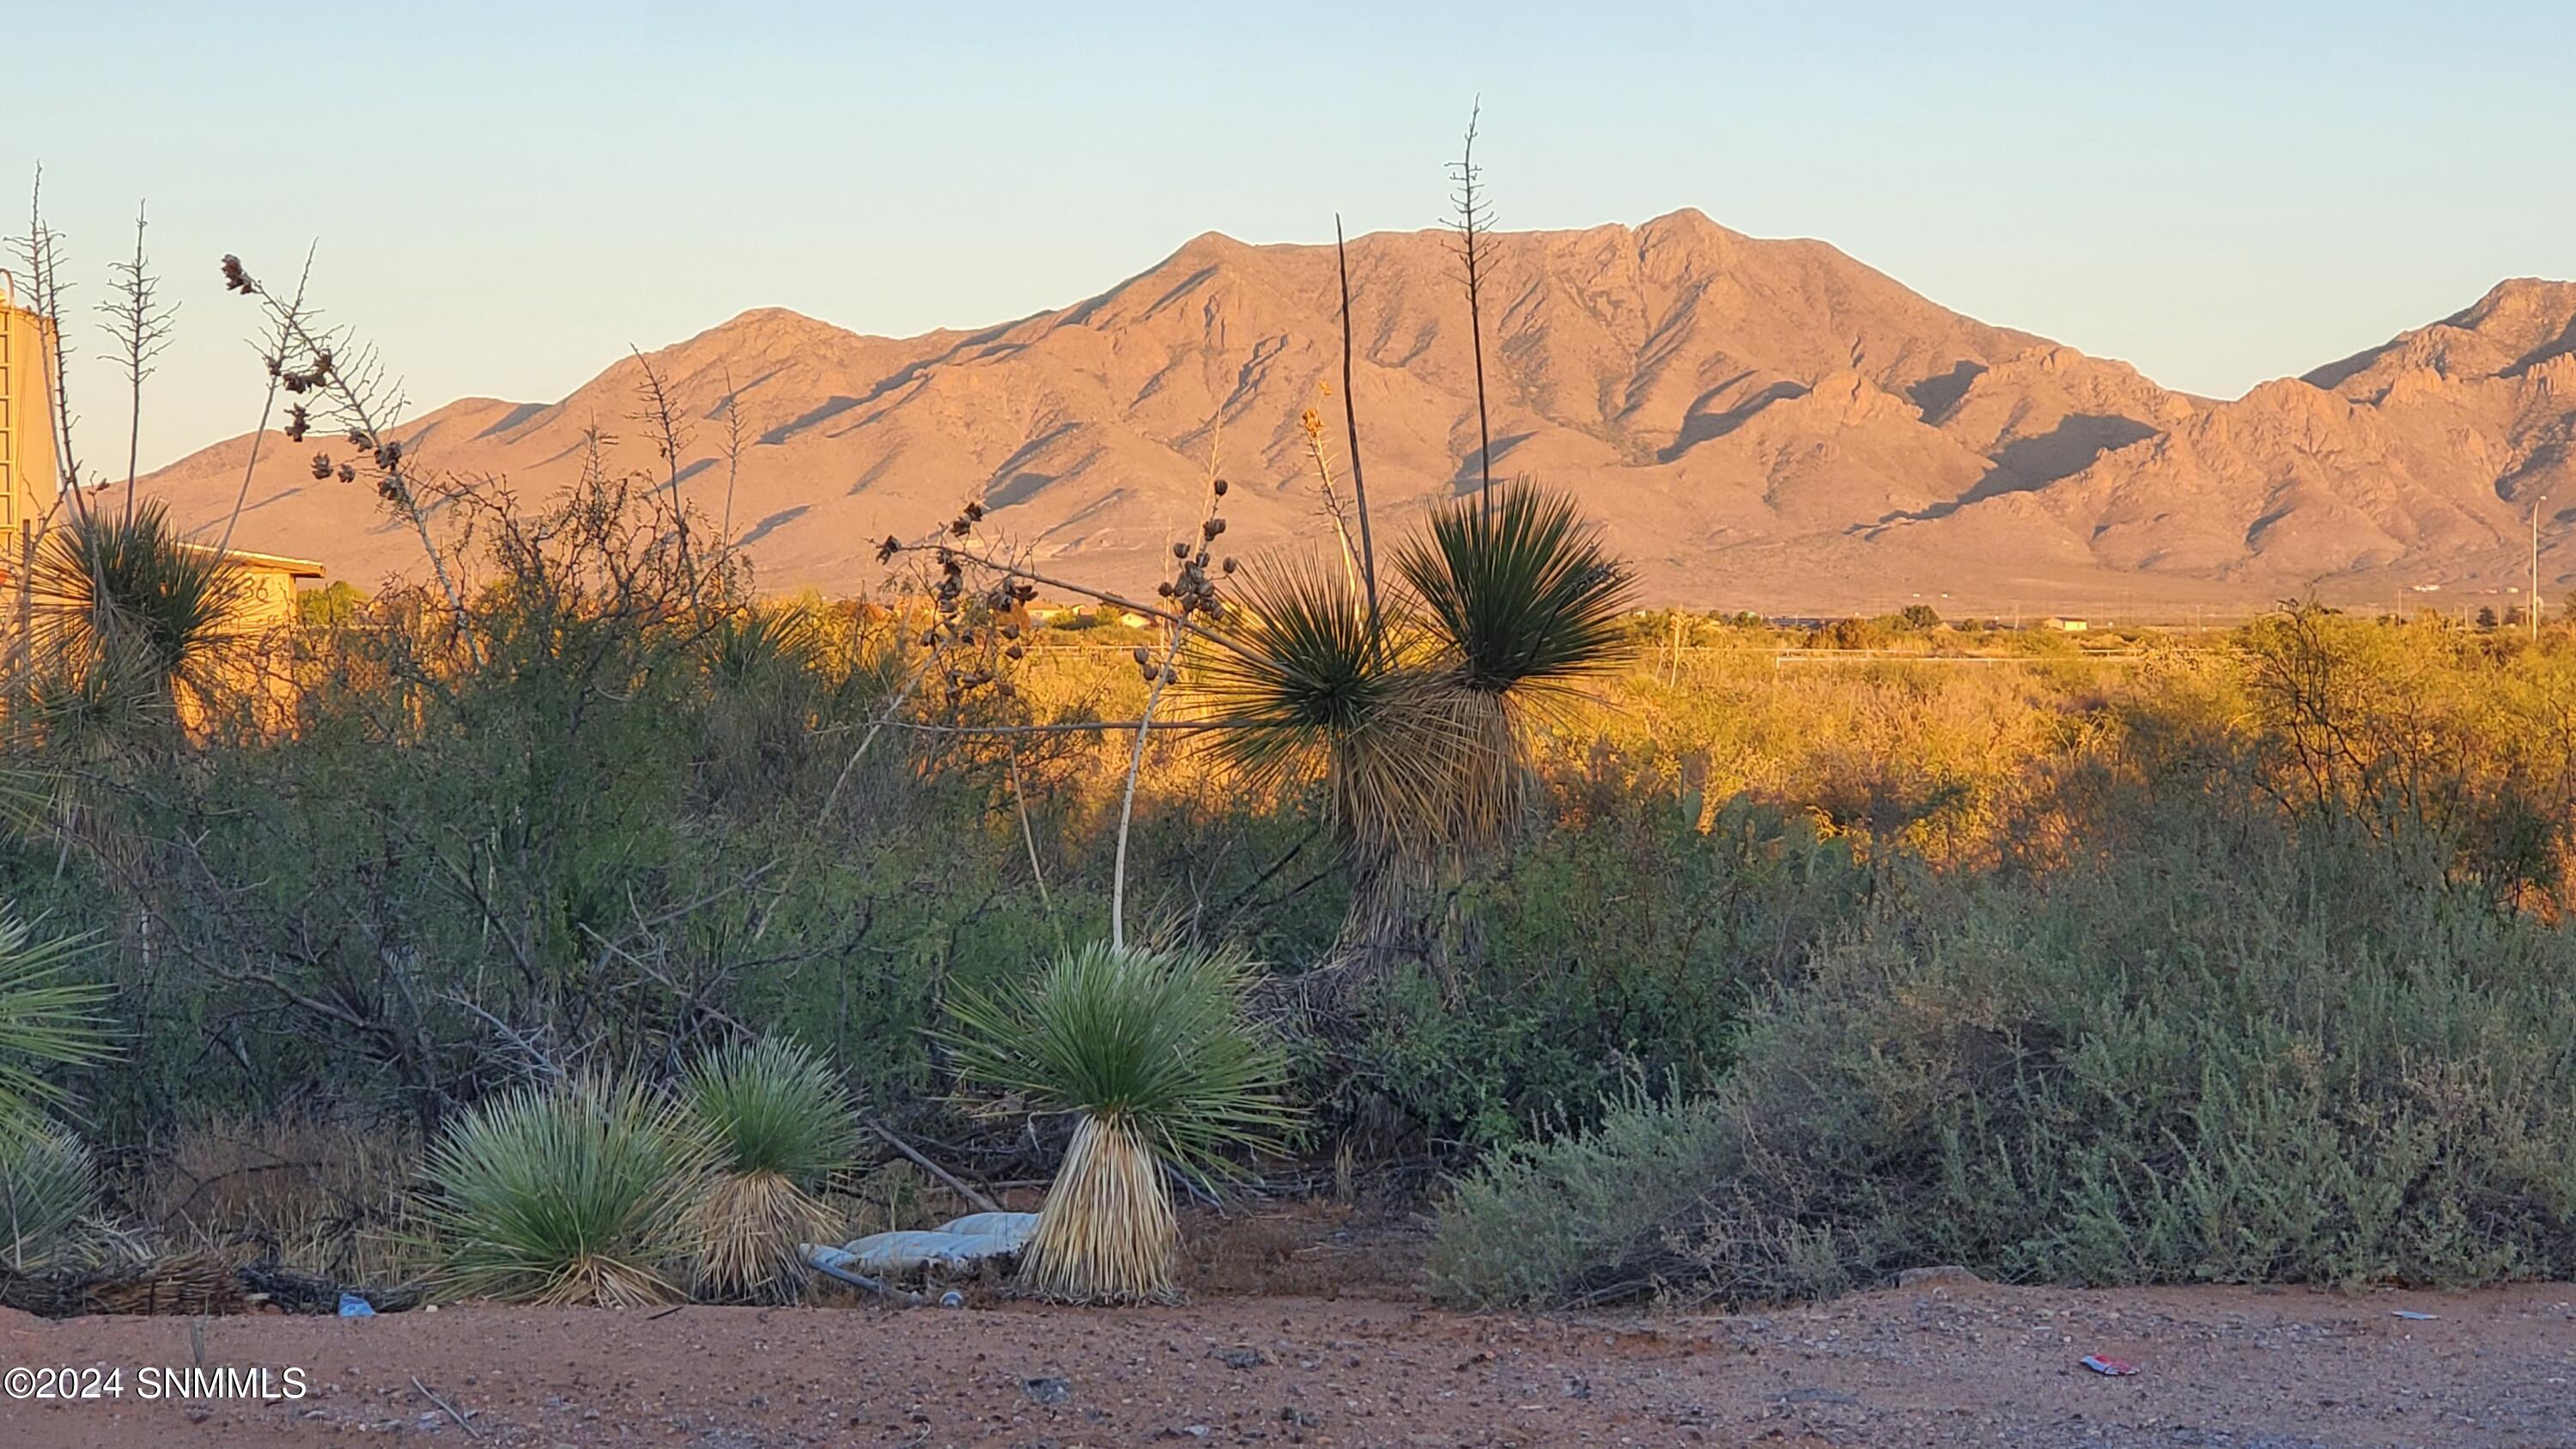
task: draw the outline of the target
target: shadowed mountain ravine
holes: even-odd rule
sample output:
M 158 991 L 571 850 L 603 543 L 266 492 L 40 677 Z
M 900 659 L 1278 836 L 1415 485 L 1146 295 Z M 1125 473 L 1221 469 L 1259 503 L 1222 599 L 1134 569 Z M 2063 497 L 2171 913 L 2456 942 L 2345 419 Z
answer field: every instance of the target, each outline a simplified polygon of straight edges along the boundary
M 2417 584 L 2480 592 L 2522 584 L 2532 501 L 2546 496 L 2543 591 L 2576 576 L 2576 283 L 2508 280 L 2464 311 L 2341 361 L 2222 402 L 2166 390 L 2126 365 L 1949 311 L 1820 241 L 1751 239 L 1688 209 L 1633 227 L 1496 234 L 1486 316 L 1495 476 L 1528 476 L 1574 492 L 1638 568 L 1651 602 L 1798 613 L 1867 612 L 1946 596 L 1949 610 L 2247 607 L 2294 595 L 2387 602 Z M 1230 481 L 1231 540 L 1244 552 L 1327 536 L 1300 414 L 1319 408 L 1341 474 L 1339 300 L 1330 246 L 1248 245 L 1211 232 L 1098 296 L 1001 326 L 896 339 L 860 335 L 780 309 L 759 309 L 649 355 L 685 418 L 684 488 L 692 505 L 744 539 L 764 589 L 857 593 L 882 583 L 872 541 L 932 528 L 969 496 L 986 501 L 995 535 L 1087 578 L 1150 587 L 1173 539 L 1195 520 L 1212 448 Z M 1370 490 L 1382 522 L 1396 526 L 1429 501 L 1474 485 L 1477 423 L 1466 314 L 1446 233 L 1373 234 L 1352 242 L 1357 396 Z M 611 463 L 659 475 L 661 464 L 635 415 L 641 368 L 627 357 L 557 403 L 460 399 L 397 430 L 420 465 L 541 497 L 577 476 L 587 428 L 612 434 Z M 389 524 L 367 486 L 312 481 L 307 448 L 265 446 L 238 536 L 252 547 L 319 558 L 363 587 L 419 567 L 409 528 Z M 209 447 L 150 477 L 189 527 L 219 531 L 241 487 L 245 437 Z M 729 394 L 746 442 L 728 500 L 724 449 Z

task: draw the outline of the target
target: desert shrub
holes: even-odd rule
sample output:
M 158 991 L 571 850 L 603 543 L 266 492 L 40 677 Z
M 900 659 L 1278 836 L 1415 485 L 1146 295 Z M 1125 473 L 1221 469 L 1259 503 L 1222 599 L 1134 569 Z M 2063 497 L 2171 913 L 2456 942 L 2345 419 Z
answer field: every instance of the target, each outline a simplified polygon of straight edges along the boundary
M 681 1292 L 669 1269 L 690 1252 L 689 1213 L 713 1158 L 712 1148 L 679 1117 L 671 1103 L 636 1085 L 592 1078 L 507 1090 L 459 1116 L 432 1150 L 424 1173 L 434 1195 L 424 1210 L 441 1247 L 440 1283 L 453 1295 L 531 1304 L 629 1306 L 672 1300 Z
M 792 1043 L 772 1039 L 717 1049 L 694 1066 L 681 1083 L 680 1103 L 690 1128 L 713 1145 L 716 1161 L 690 1211 L 689 1231 L 695 1246 L 695 1285 L 701 1292 L 737 1298 L 780 1289 L 801 1278 L 800 1244 L 825 1239 L 836 1225 L 835 1216 L 816 1195 L 830 1177 L 855 1161 L 862 1127 L 844 1089 L 826 1063 Z
M 2563 907 L 2567 859 L 2576 821 L 2576 649 L 2502 646 L 2429 620 L 2382 626 L 2312 607 L 2269 615 L 2243 629 L 2236 642 L 2249 721 L 2236 743 L 2254 786 L 2304 813 L 2333 813 L 2375 838 L 2442 850 L 2456 873 L 2479 882 L 2500 901 Z
M 1580 1304 L 1601 1287 L 1614 1297 L 1636 1291 L 1624 1277 L 1603 1278 L 1600 1269 L 1634 1259 L 1644 1244 L 1680 1251 L 1686 1244 L 1665 1242 L 1665 1233 L 1695 1220 L 1709 1190 L 1706 1168 L 1727 1150 L 1729 1125 L 1713 1099 L 1671 1091 L 1653 1097 L 1635 1083 L 1601 1102 L 1597 1120 L 1503 1147 L 1457 1186 L 1441 1211 L 1440 1228 L 1426 1271 L 1434 1296 L 1466 1302 Z
M 259 1245 L 290 1266 L 350 1283 L 396 1282 L 416 1276 L 422 1253 L 410 1214 L 421 1162 L 420 1144 L 402 1119 L 289 1110 L 255 1115 L 197 1111 L 140 1152 L 123 1154 L 109 1180 L 109 1194 L 165 1245 Z
M 78 1256 L 86 1240 L 85 1224 L 99 1209 L 92 1155 L 78 1139 L 59 1127 L 0 1136 L 0 1269 L 22 1273 L 61 1266 Z
M 1815 944 L 1854 918 L 1868 898 L 1870 876 L 1845 843 L 1820 837 L 1810 819 L 1741 798 L 1715 810 L 1703 828 L 1697 796 L 1656 798 L 1652 785 L 1628 776 L 1571 805 L 1561 828 L 1526 841 L 1502 871 L 1465 891 L 1460 907 L 1478 964 L 1446 981 L 1423 969 L 1400 974 L 1370 1006 L 1359 1042 L 1334 1064 L 1347 1075 L 1315 1086 L 1339 1116 L 1372 1135 L 1402 1134 L 1393 1145 L 1457 1155 L 1519 1140 L 1543 1119 L 1589 1120 L 1630 1075 L 1704 1089 L 1728 1068 L 1745 1006 L 1764 983 L 1793 976 Z
M 1557 1301 L 1651 1290 L 1752 1301 L 1831 1294 L 1922 1263 L 1961 1263 L 2003 1280 L 2101 1283 L 2290 1281 L 2460 1284 L 2576 1273 L 2576 938 L 2333 819 L 2289 820 L 2187 798 L 2165 803 L 2146 839 L 2101 862 L 2038 879 L 1966 882 L 1820 955 L 1813 979 L 1770 992 L 1756 1010 L 1736 1070 L 1706 1103 L 1636 1109 L 1651 1122 L 1492 1166 L 1444 1214 L 1445 1290 L 1465 1300 Z M 1609 1182 L 1701 1182 L 1688 1204 L 1642 1195 L 1583 1263 L 1495 1261 L 1503 1226 L 1562 1200 L 1598 1201 Z
M 1848 617 L 1833 621 L 1814 631 L 1810 640 L 1810 647 L 1847 650 L 1864 650 L 1884 647 L 1889 641 L 1891 632 L 1886 623 L 1880 620 L 1855 617 Z
M 299 638 L 293 729 L 219 718 L 171 757 L 82 770 L 79 808 L 0 841 L 0 889 L 101 938 L 113 1023 L 133 1047 L 114 1072 L 52 1070 L 47 1079 L 78 1088 L 111 1141 L 166 1136 L 178 1105 L 254 1115 L 314 1105 L 410 1116 L 416 1133 L 529 1072 L 646 1061 L 669 1073 L 744 1020 L 810 1044 L 892 1117 L 943 1110 L 927 1034 L 951 985 L 1002 982 L 1106 921 L 1111 742 L 1074 734 L 996 741 L 917 727 L 1131 717 L 1141 694 L 1114 649 L 1034 659 L 1013 703 L 933 701 L 920 693 L 864 759 L 853 755 L 922 658 L 895 610 L 752 600 L 740 578 L 682 567 L 654 500 L 597 480 L 542 513 L 476 504 L 480 558 L 460 621 L 438 600 L 398 588 L 330 614 Z M 1241 939 L 1280 959 L 1302 960 L 1334 930 L 1344 898 L 1299 797 L 1248 792 L 1206 767 L 1190 742 L 1156 740 L 1132 841 L 1142 914 L 1183 937 Z

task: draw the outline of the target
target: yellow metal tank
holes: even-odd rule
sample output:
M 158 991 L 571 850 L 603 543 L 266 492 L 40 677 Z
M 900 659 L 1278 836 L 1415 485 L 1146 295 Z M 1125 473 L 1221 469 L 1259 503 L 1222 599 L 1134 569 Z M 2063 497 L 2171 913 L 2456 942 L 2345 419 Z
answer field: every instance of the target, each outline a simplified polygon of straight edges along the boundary
M 16 535 L 27 520 L 41 522 L 53 506 L 58 490 L 58 468 L 48 386 L 53 358 L 52 327 L 49 320 L 21 307 L 11 275 L 0 270 L 0 536 Z

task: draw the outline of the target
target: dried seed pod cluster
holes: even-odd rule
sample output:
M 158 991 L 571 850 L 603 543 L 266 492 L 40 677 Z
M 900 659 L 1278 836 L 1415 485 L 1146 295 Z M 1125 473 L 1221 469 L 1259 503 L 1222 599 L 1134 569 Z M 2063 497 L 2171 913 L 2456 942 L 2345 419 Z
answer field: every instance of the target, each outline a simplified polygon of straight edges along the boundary
M 342 367 L 327 334 L 319 337 L 307 329 L 297 303 L 271 298 L 266 303 L 281 329 L 281 349 L 262 358 L 272 383 L 297 400 L 319 394 L 325 402 L 313 406 L 302 400 L 291 402 L 281 430 L 290 443 L 301 444 L 316 432 L 316 411 L 348 419 L 341 437 L 353 450 L 374 460 L 376 492 L 389 503 L 410 507 L 400 442 L 380 437 L 367 421 L 368 368 L 361 353 L 353 375 Z M 314 480 L 352 483 L 358 480 L 357 460 L 334 463 L 327 452 L 316 452 L 309 467 Z M 266 296 L 260 284 L 248 274 L 237 256 L 225 255 L 220 262 L 225 289 L 247 296 Z M 288 342 L 310 350 L 302 365 L 290 366 Z
M 1180 563 L 1174 577 L 1158 585 L 1158 594 L 1169 602 L 1179 621 L 1184 624 L 1194 615 L 1217 613 L 1223 604 L 1217 590 L 1217 576 L 1234 573 L 1237 561 L 1228 556 L 1217 565 L 1220 574 L 1211 576 L 1211 546 L 1226 530 L 1226 521 L 1216 510 L 1230 489 L 1229 481 L 1219 476 L 1210 483 L 1211 501 L 1208 516 L 1201 525 L 1197 542 L 1177 541 L 1172 544 L 1173 557 Z M 1140 647 L 1134 653 L 1143 678 L 1149 683 L 1176 683 L 1176 673 L 1170 665 L 1156 666 L 1148 650 Z
M 268 358 L 271 375 L 291 394 L 302 395 L 321 388 L 333 377 L 334 359 L 330 349 L 317 349 L 304 368 L 296 370 L 285 369 L 281 358 Z
M 1003 700 L 1016 698 L 1017 686 L 1002 676 L 1008 665 L 1026 658 L 1019 615 L 1037 595 L 1037 586 L 1005 568 L 993 585 L 979 590 L 969 589 L 968 566 L 993 567 L 990 561 L 949 541 L 971 539 L 988 510 L 979 502 L 969 500 L 928 546 L 933 556 L 937 578 L 930 591 L 933 619 L 918 637 L 924 647 L 943 654 L 935 675 L 952 706 L 977 690 L 989 687 Z M 875 550 L 881 564 L 908 550 L 900 537 L 889 535 Z

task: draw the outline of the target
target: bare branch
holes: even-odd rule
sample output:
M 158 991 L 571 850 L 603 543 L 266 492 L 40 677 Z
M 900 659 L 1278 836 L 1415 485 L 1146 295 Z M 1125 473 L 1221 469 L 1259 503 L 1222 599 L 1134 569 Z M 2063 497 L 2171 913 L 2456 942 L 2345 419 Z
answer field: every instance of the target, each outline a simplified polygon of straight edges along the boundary
M 635 418 L 651 427 L 658 454 L 664 462 L 665 476 L 677 529 L 678 557 L 684 576 L 689 578 L 694 601 L 698 586 L 691 564 L 686 512 L 680 490 L 680 456 L 686 442 L 686 430 L 674 408 L 663 378 L 639 349 L 630 343 L 630 352 L 639 364 L 643 379 L 638 391 L 644 408 Z
M 218 554 L 228 553 L 235 527 L 246 506 L 262 445 L 272 417 L 281 380 L 277 371 L 271 370 L 259 426 L 251 435 L 242 483 L 218 544 Z M 302 310 L 310 275 L 315 247 L 309 246 L 291 310 Z M 281 326 L 272 343 L 263 350 L 262 357 L 282 357 L 290 339 Z
M 1342 344 L 1342 374 L 1345 417 L 1351 460 L 1352 484 L 1360 535 L 1362 571 L 1367 593 L 1371 637 L 1379 635 L 1381 626 L 1378 583 L 1374 562 L 1373 545 L 1353 387 L 1351 295 L 1346 244 L 1343 237 L 1341 219 L 1336 215 L 1336 246 L 1340 288 Z
M 267 361 L 289 395 L 312 394 L 325 401 L 350 446 L 373 465 L 380 496 L 412 524 L 450 611 L 460 645 L 479 658 L 461 590 L 430 530 L 421 488 L 402 441 L 391 434 L 405 405 L 399 385 L 387 380 L 373 351 L 357 344 L 346 328 L 322 329 L 299 295 L 290 303 L 262 286 L 233 255 L 221 260 L 226 288 L 257 298 L 289 347 Z M 290 406 L 289 440 L 301 442 L 311 421 L 301 403 Z M 332 477 L 327 453 L 316 453 L 316 478 Z M 336 472 L 343 481 L 354 481 L 355 467 L 344 461 Z
M 1472 107 L 1459 160 L 1451 164 L 1450 177 L 1457 190 L 1451 195 L 1455 214 L 1452 224 L 1458 234 L 1468 302 L 1480 441 L 1481 509 L 1491 515 L 1491 445 L 1485 372 L 1482 351 L 1481 295 L 1486 259 L 1483 240 L 1491 225 L 1490 211 L 1481 191 L 1481 169 L 1473 162 L 1473 148 L 1477 138 L 1481 104 L 1480 97 Z
M 167 346 L 178 304 L 158 301 L 158 279 L 149 271 L 145 246 L 146 212 L 138 202 L 133 259 L 111 264 L 117 295 L 96 309 L 109 318 L 107 329 L 118 345 L 121 365 L 130 387 L 129 450 L 124 510 L 130 519 L 135 505 L 143 383 L 152 375 L 156 358 Z

